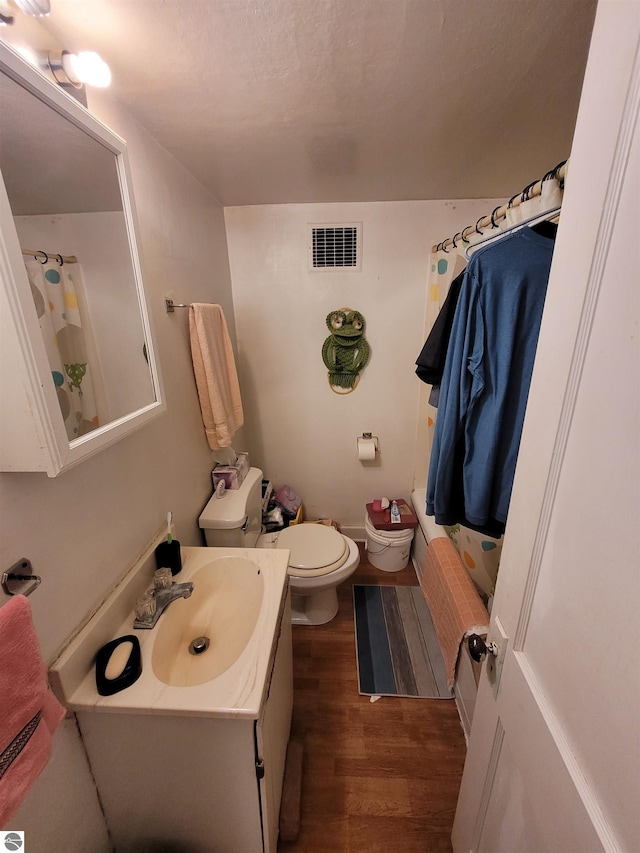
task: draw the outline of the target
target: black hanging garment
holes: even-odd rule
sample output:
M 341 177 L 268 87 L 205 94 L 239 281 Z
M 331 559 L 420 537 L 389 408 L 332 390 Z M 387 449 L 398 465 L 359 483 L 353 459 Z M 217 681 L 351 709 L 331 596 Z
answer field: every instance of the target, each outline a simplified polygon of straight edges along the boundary
M 445 364 L 447 350 L 459 295 L 464 278 L 465 270 L 463 270 L 451 283 L 445 300 L 416 362 L 416 375 L 424 382 L 433 386 L 440 386 Z

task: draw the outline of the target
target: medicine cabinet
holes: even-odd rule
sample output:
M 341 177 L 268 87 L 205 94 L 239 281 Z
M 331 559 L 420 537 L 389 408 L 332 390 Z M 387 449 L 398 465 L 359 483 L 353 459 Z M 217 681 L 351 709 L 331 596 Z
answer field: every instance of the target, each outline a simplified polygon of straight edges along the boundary
M 26 62 L 10 47 L 0 42 L 0 362 L 0 471 L 40 471 L 54 477 L 148 423 L 166 409 L 149 322 L 137 245 L 135 214 L 125 142 L 96 119 L 83 106 Z

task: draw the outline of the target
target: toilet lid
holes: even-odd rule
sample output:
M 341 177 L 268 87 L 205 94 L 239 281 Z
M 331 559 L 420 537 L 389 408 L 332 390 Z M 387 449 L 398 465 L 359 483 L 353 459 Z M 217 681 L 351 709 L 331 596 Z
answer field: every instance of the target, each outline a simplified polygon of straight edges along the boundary
M 311 523 L 291 526 L 282 530 L 278 536 L 277 547 L 290 549 L 290 556 L 288 573 L 293 576 L 302 577 L 317 576 L 327 574 L 343 565 L 347 558 L 349 551 L 348 544 L 345 538 L 332 527 Z

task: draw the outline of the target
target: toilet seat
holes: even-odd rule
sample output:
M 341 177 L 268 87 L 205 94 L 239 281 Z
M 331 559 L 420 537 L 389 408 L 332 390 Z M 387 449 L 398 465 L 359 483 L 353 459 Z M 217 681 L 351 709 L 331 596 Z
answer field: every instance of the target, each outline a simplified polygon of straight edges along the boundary
M 349 555 L 349 547 L 345 537 L 333 528 L 318 524 L 301 524 L 287 527 L 279 533 L 275 547 L 290 549 L 290 554 L 288 574 L 294 577 L 315 577 L 328 574 L 344 565 Z

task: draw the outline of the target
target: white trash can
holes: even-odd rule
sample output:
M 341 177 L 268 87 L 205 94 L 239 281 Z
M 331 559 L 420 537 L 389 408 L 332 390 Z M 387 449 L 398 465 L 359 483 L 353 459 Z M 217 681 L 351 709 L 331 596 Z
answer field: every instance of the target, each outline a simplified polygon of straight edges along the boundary
M 374 566 L 384 571 L 393 572 L 400 571 L 406 567 L 409 560 L 411 545 L 414 535 L 414 528 L 390 531 L 378 530 L 371 523 L 368 513 L 365 513 L 365 528 L 367 539 L 366 543 L 369 562 Z

